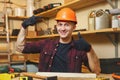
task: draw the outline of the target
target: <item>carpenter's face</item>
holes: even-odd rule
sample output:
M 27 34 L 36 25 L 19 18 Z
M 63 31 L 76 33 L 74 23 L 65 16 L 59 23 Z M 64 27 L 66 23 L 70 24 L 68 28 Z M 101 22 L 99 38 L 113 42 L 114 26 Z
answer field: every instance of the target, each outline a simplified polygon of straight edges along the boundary
M 72 33 L 75 28 L 76 27 L 74 22 L 66 21 L 58 21 L 57 24 L 56 28 L 57 28 L 58 33 L 60 36 L 60 38 L 70 38 L 72 34 Z

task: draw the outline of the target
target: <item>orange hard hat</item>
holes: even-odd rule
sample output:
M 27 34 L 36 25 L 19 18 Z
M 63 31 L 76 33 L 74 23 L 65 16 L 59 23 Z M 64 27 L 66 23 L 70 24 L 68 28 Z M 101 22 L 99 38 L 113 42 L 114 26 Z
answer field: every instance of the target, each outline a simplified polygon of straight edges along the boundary
M 58 20 L 71 21 L 75 22 L 76 23 L 77 23 L 76 16 L 75 12 L 70 8 L 64 8 L 59 11 L 58 12 L 55 19 Z

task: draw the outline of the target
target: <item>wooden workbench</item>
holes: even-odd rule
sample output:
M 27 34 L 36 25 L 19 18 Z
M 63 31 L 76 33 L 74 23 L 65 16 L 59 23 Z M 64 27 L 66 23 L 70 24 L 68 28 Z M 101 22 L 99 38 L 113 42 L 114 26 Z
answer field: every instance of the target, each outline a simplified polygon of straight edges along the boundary
M 58 77 L 58 79 L 56 80 L 98 80 L 95 78 L 82 78 L 78 77 L 80 78 L 76 77 L 77 78 L 73 77 L 74 78 L 68 77 Z M 111 75 L 112 74 L 101 74 L 96 77 L 98 78 L 102 78 L 100 77 L 105 78 L 109 78 L 109 80 L 114 80 Z M 34 76 L 33 80 L 43 80 L 43 79 L 37 78 L 35 73 L 30 73 L 30 75 Z M 15 77 L 17 78 L 13 78 L 12 80 L 19 80 L 19 77 Z M 42 77 L 44 78 L 44 76 Z M 25 72 L 25 74 L 26 74 L 26 73 Z M 74 73 L 73 72 L 73 74 L 74 74 Z M 22 75 L 23 77 L 23 74 Z M 38 76 L 38 75 L 37 74 L 37 76 Z

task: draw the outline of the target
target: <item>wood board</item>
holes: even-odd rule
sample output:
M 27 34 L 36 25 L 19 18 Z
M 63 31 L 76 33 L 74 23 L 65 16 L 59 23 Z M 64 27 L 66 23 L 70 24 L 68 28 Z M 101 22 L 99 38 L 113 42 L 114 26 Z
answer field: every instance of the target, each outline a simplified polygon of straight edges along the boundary
M 25 72 L 23 73 L 22 74 L 22 75 L 32 77 L 38 79 L 45 79 L 52 78 L 57 76 L 57 80 L 95 80 L 96 78 L 96 74 L 92 73 L 67 73 L 53 72 L 41 72 L 33 73 Z
M 69 73 L 55 72 L 37 72 L 36 75 L 45 76 L 51 77 L 52 76 L 64 77 L 75 78 L 77 77 L 82 78 L 96 78 L 96 74 L 94 73 Z

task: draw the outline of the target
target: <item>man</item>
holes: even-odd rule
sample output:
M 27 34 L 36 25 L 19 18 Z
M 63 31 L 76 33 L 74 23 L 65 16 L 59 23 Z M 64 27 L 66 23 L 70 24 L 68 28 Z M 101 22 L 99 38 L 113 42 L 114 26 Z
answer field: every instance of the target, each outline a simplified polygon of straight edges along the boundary
M 99 61 L 91 45 L 84 40 L 80 35 L 81 34 L 78 34 L 79 38 L 79 40 L 74 40 L 72 37 L 72 33 L 73 31 L 76 27 L 77 22 L 76 18 L 76 14 L 75 13 L 72 9 L 68 8 L 62 8 L 57 14 L 55 19 L 57 22 L 57 26 L 56 26 L 58 34 L 59 34 L 60 38 L 55 40 L 49 39 L 45 39 L 37 41 L 38 42 L 25 43 L 26 28 L 30 25 L 34 25 L 39 17 L 35 16 L 33 16 L 23 22 L 22 25 L 23 26 L 21 29 L 17 39 L 16 50 L 23 53 L 40 53 L 40 62 L 38 67 L 39 69 L 39 71 L 48 72 L 81 72 L 81 68 L 83 63 L 89 68 L 91 72 L 93 72 L 97 74 L 99 74 L 101 70 L 100 67 Z

